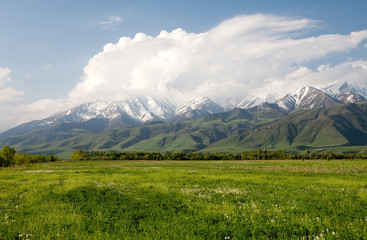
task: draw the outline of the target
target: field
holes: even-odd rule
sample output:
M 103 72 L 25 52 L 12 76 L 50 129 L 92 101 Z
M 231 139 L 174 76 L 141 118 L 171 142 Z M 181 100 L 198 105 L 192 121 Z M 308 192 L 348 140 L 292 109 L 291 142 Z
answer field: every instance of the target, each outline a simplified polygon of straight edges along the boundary
M 92 161 L 87 162 L 56 162 L 0 169 L 0 239 L 275 239 L 367 239 L 367 161 Z

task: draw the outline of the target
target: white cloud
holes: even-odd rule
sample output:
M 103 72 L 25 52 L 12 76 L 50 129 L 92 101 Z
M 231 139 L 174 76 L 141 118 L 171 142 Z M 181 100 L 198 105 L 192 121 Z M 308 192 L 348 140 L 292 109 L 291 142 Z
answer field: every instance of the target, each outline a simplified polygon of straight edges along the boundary
M 116 16 L 111 16 L 106 20 L 98 22 L 98 26 L 102 27 L 104 29 L 112 29 L 122 22 L 124 20 L 120 17 Z
M 271 15 L 256 14 L 252 15 L 239 16 L 225 21 L 207 32 L 198 34 L 188 33 L 181 29 L 176 29 L 171 32 L 163 31 L 156 37 L 148 36 L 142 33 L 137 34 L 134 38 L 122 37 L 117 44 L 110 43 L 105 45 L 103 51 L 95 55 L 84 69 L 84 75 L 82 79 L 69 94 L 70 99 L 78 103 L 95 100 L 96 98 L 107 99 L 122 99 L 136 96 L 159 95 L 169 89 L 178 89 L 186 98 L 205 95 L 214 99 L 246 96 L 257 92 L 282 94 L 288 92 L 295 81 L 305 81 L 300 77 L 295 75 L 299 68 L 305 70 L 304 65 L 308 62 L 336 52 L 346 52 L 358 46 L 360 42 L 367 38 L 367 31 L 353 32 L 348 35 L 332 34 L 301 38 L 299 33 L 306 29 L 315 27 L 318 23 L 312 20 L 282 17 Z M 274 88 L 265 90 L 263 86 L 273 85 Z M 270 83 L 273 81 L 279 82 L 279 86 Z M 284 87 L 281 83 L 290 83 Z
M 5 88 L 0 89 L 0 105 L 5 104 L 13 103 L 21 100 L 22 94 L 23 96 L 23 91 L 20 91 L 13 88 L 7 87 Z
M 10 79 L 9 75 L 11 72 L 11 70 L 7 68 L 1 68 L 0 66 L 0 87 L 4 85 L 6 83 L 10 81 Z
M 277 94 L 278 96 L 302 87 L 307 86 L 312 86 L 321 88 L 325 88 L 331 86 L 332 84 L 348 82 L 349 83 L 356 84 L 361 87 L 367 89 L 367 61 L 355 61 L 353 62 L 345 62 L 340 64 L 333 67 L 323 65 L 319 66 L 318 71 L 313 71 L 305 67 L 301 67 L 293 72 L 281 78 L 275 78 L 270 81 L 266 81 L 262 87 L 257 88 L 255 93 L 263 93 L 261 92 L 269 93 L 272 89 L 277 91 L 282 94 Z
M 330 64 L 325 65 L 324 64 L 320 65 L 317 69 L 320 73 L 321 72 L 328 69 L 330 66 Z
M 0 114 L 1 118 L 0 125 L 0 131 L 3 130 L 7 129 L 9 127 L 13 126 L 17 121 L 18 116 L 20 115 L 19 112 L 15 113 L 12 113 L 12 109 L 18 104 L 19 104 L 22 99 L 23 95 L 23 91 L 20 91 L 10 87 L 5 86 L 8 82 L 12 82 L 10 76 L 11 70 L 7 68 L 1 68 L 0 66 Z
M 6 104 L 17 102 L 20 100 L 23 94 L 23 92 L 21 91 L 19 91 L 10 87 L 5 87 L 6 83 L 11 82 L 11 80 L 10 76 L 11 70 L 7 68 L 0 68 L 0 107 Z

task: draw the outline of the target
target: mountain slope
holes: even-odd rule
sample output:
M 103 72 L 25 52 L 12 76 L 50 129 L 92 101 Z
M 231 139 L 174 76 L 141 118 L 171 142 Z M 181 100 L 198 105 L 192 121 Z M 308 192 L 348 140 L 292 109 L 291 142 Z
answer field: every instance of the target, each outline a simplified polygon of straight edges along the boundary
M 365 102 L 358 104 L 342 104 L 364 101 L 367 96 L 367 85 L 360 86 L 354 83 L 338 83 L 323 89 L 312 87 L 304 87 L 279 99 L 273 103 L 267 103 L 267 99 L 273 102 L 273 97 L 261 98 L 257 97 L 245 98 L 241 101 L 231 102 L 231 111 L 224 112 L 224 106 L 216 103 L 207 97 L 194 98 L 179 106 L 172 100 L 144 97 L 112 102 L 102 101 L 87 103 L 54 115 L 42 120 L 25 123 L 0 134 L 0 144 L 5 144 L 13 146 L 20 151 L 35 153 L 52 153 L 69 152 L 79 148 L 84 149 L 93 149 L 187 151 L 211 150 L 230 151 L 237 151 L 247 149 L 255 149 L 259 147 L 296 149 L 364 145 L 366 137 L 366 120 Z
M 195 98 L 188 101 L 180 108 L 179 108 L 175 117 L 175 121 L 177 122 L 189 119 L 195 119 L 204 115 L 209 114 L 223 112 L 224 108 L 213 102 L 213 101 L 206 97 L 201 97 L 199 98 Z
M 298 111 L 290 114 L 269 125 L 220 141 L 210 147 L 221 146 L 235 146 L 241 148 L 255 149 L 259 147 L 265 148 L 276 149 L 286 148 L 287 149 L 321 148 L 325 147 L 367 145 L 367 102 L 358 104 L 353 104 L 339 105 L 328 108 L 321 108 L 303 111 Z
M 101 130 L 137 126 L 151 122 L 181 122 L 185 120 L 198 118 L 204 115 L 222 112 L 236 108 L 245 109 L 252 109 L 256 107 L 261 107 L 271 102 L 277 105 L 283 112 L 287 113 L 299 109 L 310 109 L 320 107 L 328 107 L 344 103 L 351 103 L 363 101 L 367 99 L 367 85 L 359 85 L 355 83 L 340 82 L 323 89 L 312 87 L 304 87 L 277 100 L 271 95 L 264 97 L 257 96 L 233 99 L 229 99 L 219 104 L 206 97 L 200 97 L 191 99 L 181 106 L 176 103 L 174 97 L 163 96 L 159 99 L 150 97 L 141 97 L 118 101 L 97 101 L 83 104 L 73 108 L 41 120 L 28 122 L 6 131 L 0 134 L 0 139 L 4 137 L 28 133 L 32 131 L 46 129 L 64 123 L 72 123 L 85 122 L 92 119 L 102 119 L 107 120 L 108 124 L 104 125 L 105 129 L 97 128 Z
M 0 141 L 0 144 L 5 144 L 14 146 L 19 151 L 25 151 L 33 153 L 44 152 L 56 153 L 63 152 L 71 152 L 77 149 L 113 149 L 142 150 L 195 151 L 204 149 L 209 145 L 222 139 L 226 138 L 232 134 L 239 134 L 256 128 L 277 119 L 284 114 L 276 105 L 265 104 L 264 107 L 259 107 L 246 110 L 242 109 L 236 109 L 223 113 L 218 113 L 204 116 L 198 119 L 177 123 L 168 124 L 164 123 L 151 123 L 135 127 L 131 127 L 115 129 L 107 129 L 101 132 L 97 132 L 90 134 L 91 130 L 82 126 L 85 123 L 66 123 L 45 129 L 33 131 L 27 134 L 23 134 L 7 137 Z M 274 114 L 266 115 L 265 112 L 271 109 Z M 88 121 L 102 121 L 102 119 L 92 119 Z
M 88 121 L 92 119 L 103 119 L 107 121 L 108 125 L 102 125 L 106 128 L 100 130 L 111 128 L 117 128 L 137 126 L 150 122 L 177 122 L 189 119 L 193 119 L 208 114 L 225 111 L 223 108 L 206 97 L 192 99 L 184 104 L 179 110 L 176 105 L 170 101 L 148 97 L 140 97 L 121 101 L 99 101 L 83 104 L 73 108 L 41 120 L 33 121 L 19 125 L 0 134 L 0 138 L 14 135 L 25 134 L 32 131 L 45 129 L 65 123 L 80 123 Z
M 279 107 L 289 112 L 298 109 L 311 109 L 317 107 L 328 107 L 336 105 L 342 103 L 341 101 L 333 96 L 327 92 L 313 87 L 304 87 L 297 90 L 296 92 L 288 94 L 282 98 L 276 101 Z
M 77 149 L 96 150 L 100 149 L 121 150 L 174 151 L 237 151 L 252 150 L 257 148 L 299 150 L 307 148 L 314 149 L 347 146 L 361 146 L 367 144 L 367 102 L 362 103 L 338 105 L 332 107 L 307 110 L 298 110 L 288 114 L 275 104 L 266 104 L 248 109 L 241 109 L 237 108 L 227 112 L 206 115 L 200 118 L 179 123 L 151 123 L 139 126 L 115 129 L 109 129 L 91 134 L 91 129 L 86 127 L 81 123 L 66 123 L 47 129 L 39 130 L 26 134 L 4 138 L 0 143 L 14 146 L 19 151 L 34 153 L 51 153 L 55 154 L 70 153 Z M 91 119 L 88 123 L 92 126 L 103 119 Z

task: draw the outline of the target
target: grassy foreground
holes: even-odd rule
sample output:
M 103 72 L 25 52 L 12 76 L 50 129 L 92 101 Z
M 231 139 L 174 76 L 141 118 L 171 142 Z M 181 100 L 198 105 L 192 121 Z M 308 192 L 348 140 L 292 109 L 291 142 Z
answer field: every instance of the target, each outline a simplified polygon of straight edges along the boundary
M 0 169 L 0 239 L 206 239 L 367 239 L 367 161 L 95 161 L 91 162 L 54 162 L 4 169 Z

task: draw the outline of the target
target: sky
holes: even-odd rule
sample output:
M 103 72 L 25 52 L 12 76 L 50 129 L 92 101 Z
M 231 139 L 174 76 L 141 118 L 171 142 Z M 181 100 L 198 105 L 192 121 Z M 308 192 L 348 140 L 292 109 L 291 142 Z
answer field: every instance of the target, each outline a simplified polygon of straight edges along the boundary
M 95 0 L 0 0 L 0 7 L 0 124 L 0 132 L 24 122 L 43 118 L 79 104 L 96 100 L 118 100 L 139 96 L 172 94 L 172 89 L 180 93 L 179 103 L 192 97 L 207 96 L 220 102 L 232 97 L 239 98 L 255 95 L 265 96 L 269 94 L 280 96 L 305 85 L 323 87 L 345 79 L 363 84 L 367 83 L 367 2 L 363 0 L 340 1 L 286 0 L 273 1 L 267 0 L 229 0 L 225 1 L 203 0 L 170 1 L 166 0 L 133 1 Z

